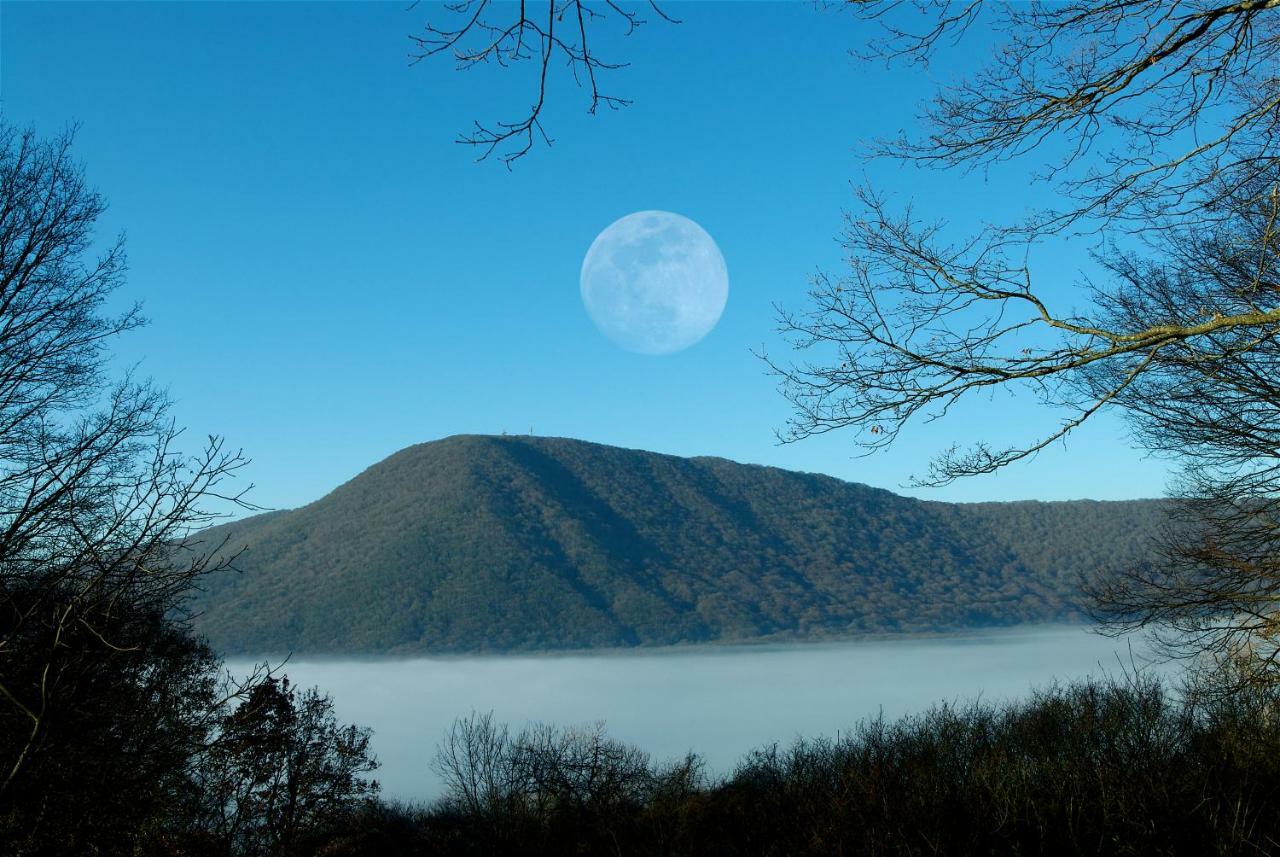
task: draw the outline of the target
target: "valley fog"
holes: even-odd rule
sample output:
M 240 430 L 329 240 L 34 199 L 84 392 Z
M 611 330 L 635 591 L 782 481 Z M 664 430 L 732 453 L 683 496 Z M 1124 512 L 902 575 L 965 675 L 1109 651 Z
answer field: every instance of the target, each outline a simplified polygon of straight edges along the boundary
M 423 658 L 341 659 L 292 659 L 283 670 L 299 687 L 317 686 L 333 695 L 339 718 L 374 729 L 372 747 L 382 765 L 376 774 L 388 799 L 429 800 L 442 795 L 442 782 L 430 765 L 439 742 L 456 717 L 492 710 L 496 719 L 516 729 L 538 721 L 564 726 L 605 720 L 610 736 L 642 748 L 658 760 L 677 758 L 692 750 L 702 755 L 711 775 L 725 774 L 747 751 L 776 741 L 785 745 L 797 737 L 831 736 L 881 712 L 889 719 L 923 710 L 937 702 L 996 701 L 1024 696 L 1034 688 L 1091 675 L 1116 674 L 1134 664 L 1154 668 L 1139 641 L 1103 637 L 1080 626 L 1053 625 L 939 636 L 866 641 L 615 651 L 592 653 Z M 241 675 L 252 663 L 236 658 L 227 665 Z

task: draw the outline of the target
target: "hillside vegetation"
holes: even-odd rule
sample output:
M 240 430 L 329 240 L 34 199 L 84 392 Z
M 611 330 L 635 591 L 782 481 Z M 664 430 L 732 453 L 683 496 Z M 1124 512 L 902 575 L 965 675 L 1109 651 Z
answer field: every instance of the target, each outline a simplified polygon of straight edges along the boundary
M 237 563 L 243 573 L 219 575 L 196 601 L 199 628 L 224 653 L 387 653 L 531 650 L 843 636 L 1080 619 L 1079 573 L 1139 560 L 1162 512 L 1158 501 L 949 504 L 922 501 L 834 478 L 706 458 L 688 459 L 558 438 L 458 436 L 401 450 L 309 506 L 230 523 L 209 535 L 248 549 Z

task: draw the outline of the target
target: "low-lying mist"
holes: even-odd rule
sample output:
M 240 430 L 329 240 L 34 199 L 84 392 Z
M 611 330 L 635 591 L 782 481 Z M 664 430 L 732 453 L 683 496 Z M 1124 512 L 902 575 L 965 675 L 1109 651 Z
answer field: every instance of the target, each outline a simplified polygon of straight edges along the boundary
M 1008 700 L 1053 682 L 1151 666 L 1140 643 L 1100 636 L 1081 626 L 1051 625 L 956 635 L 835 643 L 638 650 L 562 655 L 340 660 L 293 659 L 283 669 L 295 683 L 331 692 L 339 718 L 374 729 L 373 747 L 383 767 L 376 773 L 387 797 L 427 801 L 442 794 L 441 778 L 430 766 L 438 744 L 455 718 L 480 710 L 517 728 L 533 721 L 567 725 L 605 721 L 609 736 L 648 751 L 657 760 L 680 757 L 690 750 L 703 755 L 711 774 L 728 773 L 747 751 L 774 742 L 789 743 L 798 736 L 832 736 L 882 712 L 887 719 L 922 710 L 939 701 Z M 232 671 L 245 672 L 248 661 L 230 661 Z

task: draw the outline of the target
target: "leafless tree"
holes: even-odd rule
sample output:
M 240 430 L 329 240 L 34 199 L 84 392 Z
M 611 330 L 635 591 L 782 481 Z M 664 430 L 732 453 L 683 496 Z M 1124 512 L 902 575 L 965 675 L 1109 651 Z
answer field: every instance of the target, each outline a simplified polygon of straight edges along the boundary
M 1170 655 L 1210 653 L 1214 663 L 1227 666 L 1225 690 L 1280 680 L 1280 327 L 1276 324 L 1229 327 L 1160 349 L 1148 367 L 1116 397 L 1147 448 L 1181 460 L 1183 465 L 1170 521 L 1153 562 L 1095 582 L 1091 588 L 1100 614 L 1117 632 L 1147 626 Z M 1140 318 L 1193 316 L 1217 319 L 1280 305 L 1280 195 L 1272 181 L 1270 196 L 1248 187 L 1219 204 L 1231 213 L 1207 229 L 1191 229 L 1169 235 L 1158 263 L 1131 254 L 1114 257 L 1108 270 L 1118 287 L 1098 297 L 1113 324 Z M 1100 365 L 1087 382 L 1096 389 L 1114 384 L 1115 367 Z
M 516 119 L 483 123 L 477 120 L 472 131 L 461 135 L 456 142 L 476 147 L 481 161 L 496 153 L 508 167 L 529 152 L 540 138 L 547 145 L 553 143 L 542 122 L 555 67 L 563 68 L 578 86 L 589 91 L 588 113 L 595 114 L 600 108 L 617 109 L 629 105 L 628 99 L 607 93 L 601 86 L 601 77 L 628 64 L 602 59 L 593 48 L 597 29 L 610 23 L 620 26 L 627 37 L 647 21 L 640 8 L 607 0 L 594 3 L 589 0 L 552 0 L 538 4 L 493 2 L 489 0 L 457 0 L 444 5 L 448 24 L 426 23 L 423 34 L 411 36 L 415 49 L 411 58 L 414 63 L 437 56 L 452 56 L 460 70 L 488 64 L 506 68 L 527 65 L 533 72 L 531 106 Z M 677 22 L 652 0 L 644 8 L 654 17 L 670 23 Z
M 942 87 L 924 112 L 925 135 L 904 135 L 872 145 L 872 152 L 941 168 L 972 168 L 1031 154 L 1044 154 L 1041 178 L 1056 182 L 1060 204 L 1026 224 L 1033 230 L 1060 229 L 1087 219 L 1107 223 L 1121 220 L 1143 231 L 1181 213 L 1203 218 L 1219 192 L 1229 194 L 1267 172 L 1278 156 L 1280 29 L 1277 0 L 1087 0 L 990 4 L 944 0 L 851 0 L 853 13 L 882 23 L 884 35 L 861 51 L 862 55 L 927 64 L 937 51 L 962 38 L 975 23 L 1004 37 L 989 64 L 957 83 Z M 923 20 L 924 28 L 906 27 Z
M 545 827 L 555 818 L 608 818 L 617 808 L 642 806 L 657 790 L 674 787 L 677 782 L 696 779 L 699 762 L 693 757 L 664 771 L 651 769 L 648 754 L 607 737 L 603 723 L 563 729 L 536 723 L 514 734 L 493 720 L 492 713 L 476 714 L 455 721 L 439 747 L 434 767 L 443 776 L 449 797 L 461 811 L 484 822 L 495 841 L 525 835 L 530 826 Z
M 1057 179 L 1064 204 L 1018 224 L 994 226 L 966 239 L 948 241 L 946 224 L 894 206 L 873 188 L 860 191 L 861 211 L 847 218 L 845 241 L 852 271 L 845 277 L 819 276 L 807 312 L 782 314 L 782 326 L 800 348 L 822 351 L 820 359 L 795 365 L 775 365 L 796 414 L 784 435 L 790 440 L 849 426 L 870 449 L 888 446 L 908 420 L 939 416 L 963 397 L 1020 386 L 1069 414 L 1057 428 L 1016 447 L 945 451 L 921 482 L 936 485 L 970 473 L 986 473 L 1041 450 L 1120 397 L 1152 355 L 1172 342 L 1198 341 L 1230 331 L 1257 332 L 1280 322 L 1280 307 L 1264 288 L 1253 303 L 1216 316 L 1196 315 L 1197 307 L 1179 307 L 1175 316 L 1103 318 L 1110 283 L 1086 283 L 1099 306 L 1096 315 L 1057 307 L 1037 282 L 1028 256 L 1037 238 L 1073 225 L 1104 231 L 1103 256 L 1112 256 L 1117 231 L 1159 253 L 1169 249 L 1159 233 L 1229 223 L 1242 206 L 1265 206 L 1280 175 L 1280 74 L 1280 2 L 1270 0 L 1225 4 L 1121 0 L 1099 3 L 966 5 L 921 3 L 933 24 L 916 34 L 896 26 L 903 2 L 856 2 L 855 11 L 885 22 L 888 35 L 873 51 L 926 63 L 940 44 L 986 16 L 1007 36 L 992 65 L 939 94 L 926 112 L 927 135 L 877 143 L 877 153 L 944 167 L 980 167 L 1052 144 L 1044 178 Z M 1076 383 L 1075 378 L 1100 363 L 1127 366 L 1109 389 Z
M 1160 560 L 1094 587 L 1101 613 L 1123 628 L 1162 627 L 1171 651 L 1212 655 L 1249 681 L 1278 679 L 1276 496 L 1280 496 L 1280 397 L 1276 388 L 1280 285 L 1276 268 L 1280 194 L 1280 1 L 1219 2 L 1208 0 L 1110 0 L 1049 4 L 856 3 L 854 12 L 883 22 L 886 35 L 870 52 L 923 63 L 978 22 L 1004 35 L 991 63 L 966 80 L 941 90 L 925 112 L 927 134 L 876 143 L 874 153 L 945 168 L 984 168 L 1003 160 L 1035 157 L 1058 202 L 1020 222 L 991 226 L 966 239 L 865 187 L 861 211 L 847 218 L 848 275 L 817 277 L 807 310 L 781 314 L 781 327 L 812 360 L 772 364 L 794 409 L 785 440 L 850 428 L 867 452 L 892 444 L 907 423 L 944 417 L 960 401 L 1015 390 L 1039 399 L 1062 419 L 1034 437 L 1001 446 L 982 441 L 941 451 L 918 482 L 930 486 L 998 469 L 1038 453 L 1106 408 L 1128 416 L 1141 444 L 1184 465 L 1176 507 Z M 1075 238 L 1102 274 L 1083 278 L 1070 308 L 1053 299 L 1034 266 L 1036 242 L 1050 235 Z M 915 32 L 898 25 L 909 6 L 922 6 L 929 24 Z
M 497 817 L 506 798 L 515 791 L 516 785 L 508 760 L 512 739 L 507 727 L 494 721 L 492 712 L 473 713 L 467 717 L 456 719 L 439 747 L 432 766 L 442 777 L 448 792 L 463 810 L 478 817 Z
M 970 449 L 954 447 L 937 456 L 919 483 L 938 486 L 967 475 L 991 472 L 1045 449 L 1107 406 L 1120 407 L 1153 421 L 1164 400 L 1144 396 L 1157 372 L 1192 352 L 1204 369 L 1270 337 L 1280 326 L 1280 296 L 1267 280 L 1277 238 L 1269 219 L 1277 201 L 1275 195 L 1225 201 L 1234 209 L 1250 205 L 1257 217 L 1226 220 L 1217 228 L 1186 227 L 1162 232 L 1160 242 L 1172 264 L 1177 253 L 1232 259 L 1235 291 L 1186 296 L 1167 282 L 1152 284 L 1146 277 L 1166 270 L 1128 253 L 1099 258 L 1110 277 L 1106 284 L 1090 284 L 1091 313 L 1062 312 L 1038 292 L 1018 239 L 991 235 L 957 246 L 939 242 L 939 227 L 889 212 L 883 200 L 867 192 L 867 215 L 849 219 L 847 235 L 851 273 L 843 278 L 818 277 L 806 313 L 781 315 L 783 328 L 801 349 L 824 349 L 823 359 L 799 365 L 772 364 L 795 411 L 786 437 L 792 440 L 847 427 L 860 432 L 859 441 L 870 451 L 890 445 L 909 421 L 942 417 L 960 400 L 996 390 L 1020 389 L 1066 415 L 1058 425 L 1030 442 L 998 449 L 980 441 Z M 1228 234 L 1231 227 L 1257 227 L 1253 233 Z M 1186 447 L 1156 444 L 1160 450 L 1178 454 Z
M 218 517 L 208 506 L 215 500 L 244 504 L 241 492 L 227 493 L 224 487 L 245 460 L 212 436 L 194 456 L 183 452 L 162 390 L 130 376 L 113 382 L 108 373 L 109 341 L 143 322 L 136 306 L 114 316 L 106 311 L 107 300 L 120 285 L 126 264 L 121 240 L 93 256 L 94 226 L 106 207 L 70 155 L 72 133 L 48 141 L 0 124 L 0 753 L 0 803 L 45 742 L 59 740 L 47 731 L 59 708 L 80 705 L 79 689 L 94 682 L 97 653 L 132 651 L 147 644 L 143 625 L 129 617 L 172 615 L 201 576 L 229 564 L 232 555 L 202 542 L 197 532 Z

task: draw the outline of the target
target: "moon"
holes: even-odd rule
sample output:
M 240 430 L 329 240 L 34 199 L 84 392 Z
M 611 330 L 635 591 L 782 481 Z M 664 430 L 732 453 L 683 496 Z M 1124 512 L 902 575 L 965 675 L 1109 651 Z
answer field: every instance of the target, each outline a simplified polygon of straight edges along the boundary
M 724 260 L 713 238 L 697 223 L 676 213 L 653 210 L 632 213 L 612 223 L 595 238 L 583 261 L 580 278 L 581 297 L 587 313 L 602 333 L 626 350 L 649 355 L 671 354 L 695 344 L 713 329 L 722 315 L 728 296 L 728 275 Z

